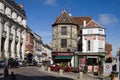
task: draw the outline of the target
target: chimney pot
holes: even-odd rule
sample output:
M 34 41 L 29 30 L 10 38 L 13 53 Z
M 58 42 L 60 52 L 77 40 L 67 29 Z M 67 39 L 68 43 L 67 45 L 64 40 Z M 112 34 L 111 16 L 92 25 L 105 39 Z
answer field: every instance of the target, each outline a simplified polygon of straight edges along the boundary
M 83 25 L 85 28 L 86 24 L 86 20 L 83 21 Z

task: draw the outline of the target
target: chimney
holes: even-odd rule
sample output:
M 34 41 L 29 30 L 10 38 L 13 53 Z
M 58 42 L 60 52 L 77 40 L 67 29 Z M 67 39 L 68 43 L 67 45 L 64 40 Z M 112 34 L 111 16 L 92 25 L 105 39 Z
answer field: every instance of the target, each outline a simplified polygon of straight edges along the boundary
M 83 27 L 87 26 L 86 25 L 86 20 L 84 20 L 83 23 Z
M 24 5 L 22 4 L 18 4 L 18 5 L 22 10 L 24 7 Z
M 70 18 L 72 15 L 73 14 L 69 14 Z

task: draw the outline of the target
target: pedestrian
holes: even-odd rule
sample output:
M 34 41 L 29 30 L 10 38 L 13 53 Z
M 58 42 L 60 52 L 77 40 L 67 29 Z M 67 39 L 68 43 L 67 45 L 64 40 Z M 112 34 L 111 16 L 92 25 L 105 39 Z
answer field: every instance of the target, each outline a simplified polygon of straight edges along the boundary
M 10 80 L 16 80 L 16 76 L 13 71 L 11 73 Z
M 5 67 L 4 72 L 4 77 L 8 77 L 8 69 L 9 68 Z

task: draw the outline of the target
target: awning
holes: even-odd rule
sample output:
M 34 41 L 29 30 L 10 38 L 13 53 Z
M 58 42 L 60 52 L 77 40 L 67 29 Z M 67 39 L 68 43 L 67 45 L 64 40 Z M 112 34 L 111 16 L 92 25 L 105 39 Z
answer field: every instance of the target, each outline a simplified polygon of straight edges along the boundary
M 71 56 L 56 56 L 55 59 L 71 59 L 73 57 Z

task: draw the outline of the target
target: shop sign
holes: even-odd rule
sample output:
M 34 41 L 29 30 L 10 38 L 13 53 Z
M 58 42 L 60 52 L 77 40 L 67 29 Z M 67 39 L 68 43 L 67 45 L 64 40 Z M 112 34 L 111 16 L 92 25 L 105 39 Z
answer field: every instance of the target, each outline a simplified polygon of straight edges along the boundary
M 88 66 L 88 70 L 87 68 L 88 72 L 92 72 L 92 66 Z
M 79 71 L 84 71 L 86 61 L 85 58 L 79 58 Z
M 96 56 L 87 56 L 87 58 L 99 58 Z
M 98 66 L 94 66 L 94 72 L 98 72 L 99 67 Z
M 59 53 L 61 52 L 59 52 L 55 55 L 64 56 L 72 56 L 73 54 L 74 53 L 64 52 Z
M 88 66 L 88 72 L 98 72 L 99 67 L 97 66 Z

